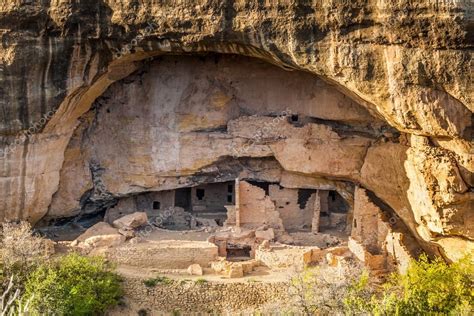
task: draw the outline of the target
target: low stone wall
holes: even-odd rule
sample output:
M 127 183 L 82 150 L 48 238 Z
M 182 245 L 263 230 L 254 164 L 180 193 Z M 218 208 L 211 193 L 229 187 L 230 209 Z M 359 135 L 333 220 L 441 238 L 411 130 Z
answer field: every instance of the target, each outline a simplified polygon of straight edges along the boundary
M 218 314 L 225 313 L 234 314 L 244 311 L 252 311 L 267 305 L 271 306 L 283 304 L 287 304 L 290 300 L 288 292 L 288 284 L 283 282 L 231 282 L 227 283 L 190 280 L 173 280 L 169 284 L 161 283 L 149 288 L 144 285 L 143 279 L 134 277 L 125 277 L 123 284 L 125 295 L 125 306 L 118 307 L 108 313 L 108 315 L 137 315 L 138 311 L 144 312 L 148 315 L 162 315 L 177 312 L 187 315 L 196 313 L 202 314 Z
M 266 248 L 261 247 L 256 250 L 255 255 L 255 259 L 259 261 L 264 265 L 272 269 L 289 268 L 291 267 L 297 270 L 302 270 L 307 264 L 311 263 L 312 255 L 312 248 L 308 247 L 303 247 L 284 245 L 280 245 L 278 246 L 270 246 Z
M 116 263 L 143 268 L 168 269 L 186 269 L 189 265 L 197 263 L 204 267 L 209 266 L 211 261 L 216 260 L 218 255 L 218 247 L 211 243 L 204 241 L 183 241 L 166 240 L 162 241 L 147 241 L 136 244 L 126 244 L 120 247 L 112 248 L 108 249 L 106 253 L 107 258 Z

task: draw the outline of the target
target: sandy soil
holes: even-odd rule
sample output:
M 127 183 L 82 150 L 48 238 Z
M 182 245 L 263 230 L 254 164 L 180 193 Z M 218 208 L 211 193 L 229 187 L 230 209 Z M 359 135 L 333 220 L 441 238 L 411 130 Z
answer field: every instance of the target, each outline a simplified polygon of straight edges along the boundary
M 343 244 L 348 241 L 348 237 L 345 233 L 335 230 L 327 231 L 323 233 L 314 234 L 310 232 L 292 232 L 288 234 L 293 238 L 295 245 L 300 246 L 314 246 L 318 247 L 322 249 L 337 245 L 338 244 Z
M 154 240 L 152 241 L 163 240 L 182 240 L 203 241 L 207 241 L 208 237 L 212 235 L 212 233 L 206 232 L 202 230 L 198 231 L 175 231 L 162 229 L 158 228 L 154 228 L 151 232 L 147 233 L 146 231 L 142 231 L 143 236 L 148 240 Z
M 284 270 L 271 270 L 265 267 L 256 267 L 255 270 L 241 278 L 228 278 L 221 275 L 214 274 L 211 269 L 204 269 L 204 276 L 194 276 L 188 275 L 186 270 L 168 270 L 146 269 L 129 266 L 121 265 L 117 267 L 117 272 L 125 277 L 132 277 L 145 279 L 152 278 L 159 276 L 165 276 L 175 280 L 188 280 L 195 281 L 199 279 L 204 279 L 210 282 L 232 283 L 233 282 L 239 283 L 246 282 L 282 282 L 289 281 L 296 272 L 290 269 Z

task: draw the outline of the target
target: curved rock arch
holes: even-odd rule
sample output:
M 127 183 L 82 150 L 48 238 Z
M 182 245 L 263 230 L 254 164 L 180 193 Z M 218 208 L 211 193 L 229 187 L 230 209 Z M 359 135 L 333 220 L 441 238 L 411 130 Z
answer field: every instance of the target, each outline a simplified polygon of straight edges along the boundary
M 310 176 L 321 176 L 325 177 L 324 172 L 328 173 L 327 176 L 336 176 L 337 179 L 337 175 L 333 175 L 329 172 L 331 171 L 324 170 L 321 170 L 317 171 L 306 171 L 305 173 Z M 345 180 L 351 181 L 356 183 L 360 183 L 361 180 L 356 177 L 349 177 L 340 175 L 338 176 L 343 178 L 341 180 L 347 179 Z M 396 145 L 393 154 L 400 152 L 401 153 L 400 149 L 404 149 L 404 147 L 402 147 L 398 148 Z M 411 214 L 409 210 L 406 210 L 404 216 L 410 216 L 410 214 Z M 63 122 L 57 125 L 61 127 L 62 127 L 66 126 L 65 122 Z M 296 170 L 292 170 L 292 171 L 297 173 L 302 171 L 297 168 Z M 338 190 L 338 191 L 343 192 L 343 196 L 347 196 L 347 192 L 342 191 Z M 374 175 L 372 171 L 369 170 L 367 174 L 372 175 Z M 283 159 L 283 162 L 288 163 L 288 159 Z M 131 61 L 125 65 L 133 65 Z M 118 67 L 124 67 L 124 64 L 119 64 L 120 66 Z M 110 95 L 106 98 L 113 97 L 114 94 Z M 289 165 L 288 169 L 292 169 L 292 165 Z M 410 222 L 414 221 L 410 217 L 409 222 Z M 52 124 L 54 128 L 54 124 L 58 124 L 54 122 L 52 122 Z M 358 169 L 362 168 L 362 164 L 361 166 L 357 167 Z M 71 122 L 75 120 L 69 119 L 70 123 Z M 362 180 L 362 182 L 366 182 L 366 180 Z M 372 185 L 376 184 L 377 183 L 372 183 Z M 50 124 L 49 128 L 52 128 Z M 279 162 L 282 162 L 281 158 Z M 378 169 L 374 171 L 377 172 Z M 92 99 L 88 99 L 86 100 L 90 100 Z M 401 166 L 402 165 L 398 166 L 401 167 Z M 132 57 L 134 56 L 129 56 Z
M 412 191 L 421 190 L 434 202 L 424 201 L 415 207 L 424 207 L 423 203 L 428 203 L 428 214 L 417 214 L 415 221 L 418 226 L 429 226 L 422 221 L 431 221 L 426 215 L 435 215 L 463 200 L 472 201 L 472 157 L 468 156 L 472 149 L 469 133 L 472 115 L 472 94 L 469 63 L 472 52 L 466 49 L 469 45 L 465 26 L 469 24 L 468 10 L 463 3 L 447 4 L 435 8 L 427 3 L 422 9 L 436 14 L 434 18 L 416 14 L 421 10 L 402 3 L 396 9 L 392 4 L 362 5 L 363 10 L 356 10 L 349 3 L 337 4 L 323 2 L 312 7 L 307 5 L 290 4 L 281 8 L 269 6 L 265 15 L 252 14 L 263 8 L 261 3 L 253 4 L 226 2 L 214 3 L 207 7 L 193 7 L 183 4 L 175 8 L 167 8 L 165 4 L 155 5 L 150 1 L 144 1 L 142 7 L 123 7 L 120 3 L 102 2 L 72 7 L 68 14 L 66 2 L 56 6 L 48 4 L 46 8 L 30 6 L 31 11 L 50 20 L 53 32 L 46 35 L 49 42 L 38 45 L 50 54 L 48 46 L 59 45 L 64 38 L 71 42 L 58 50 L 57 55 L 66 54 L 69 64 L 79 69 L 79 75 L 61 90 L 65 97 L 56 115 L 41 134 L 33 135 L 5 160 L 3 174 L 6 179 L 3 190 L 5 198 L 1 204 L 3 213 L 8 219 L 27 218 L 34 221 L 47 206 L 47 201 L 33 206 L 25 200 L 30 196 L 36 198 L 53 194 L 64 151 L 76 120 L 111 83 L 130 74 L 135 69 L 134 58 L 142 59 L 161 51 L 176 52 L 195 52 L 213 49 L 222 52 L 262 54 L 265 59 L 287 67 L 307 70 L 338 84 L 345 92 L 367 100 L 369 107 L 376 107 L 392 125 L 413 135 L 409 163 L 414 171 L 412 181 L 415 185 Z M 11 30 L 16 46 L 3 54 L 9 62 L 7 68 L 13 76 L 19 76 L 24 63 L 31 62 L 30 53 L 21 53 L 30 42 L 21 40 L 21 35 L 25 34 L 29 37 L 43 30 L 25 22 L 30 20 L 18 14 L 16 1 L 3 6 L 1 22 L 20 21 L 18 30 Z M 143 52 L 128 56 L 123 63 L 111 63 L 112 47 L 120 48 L 118 33 L 132 40 L 149 19 L 158 20 L 158 13 L 169 9 L 168 26 L 160 23 L 158 31 L 141 45 Z M 432 221 L 433 227 L 425 230 L 424 239 L 430 239 L 451 234 L 454 238 L 467 232 L 451 232 L 440 225 Z M 99 38 L 100 45 L 80 44 L 82 38 L 93 37 Z M 82 17 L 91 23 L 81 30 L 76 21 Z M 65 72 L 58 75 L 61 81 L 68 82 L 67 76 L 78 74 Z M 44 162 L 32 168 L 27 161 L 34 159 Z M 439 185 L 438 193 L 430 191 L 429 185 Z M 448 178 L 435 172 L 445 167 Z M 19 96 L 22 89 L 12 92 L 11 100 Z M 38 114 L 38 106 L 32 100 L 33 114 Z M 418 157 L 424 157 L 419 165 L 413 161 Z M 47 98 L 55 109 L 55 99 Z M 100 50 L 101 45 L 109 47 L 109 51 Z M 436 160 L 436 156 L 446 157 L 442 162 Z M 409 10 L 408 17 L 398 14 Z M 407 25 L 402 22 L 407 19 L 414 21 Z M 71 47 L 83 45 L 83 51 Z M 469 221 L 454 226 L 469 225 Z M 435 31 L 426 30 L 425 24 Z M 428 167 L 429 175 L 423 173 Z M 81 64 L 81 53 L 85 63 Z

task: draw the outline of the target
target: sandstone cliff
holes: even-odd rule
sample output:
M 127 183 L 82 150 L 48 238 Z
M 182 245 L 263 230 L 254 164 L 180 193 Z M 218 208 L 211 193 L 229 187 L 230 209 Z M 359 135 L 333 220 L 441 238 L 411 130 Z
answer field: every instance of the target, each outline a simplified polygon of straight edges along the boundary
M 313 119 L 300 128 L 285 122 L 278 135 L 268 135 L 266 141 L 238 150 L 240 158 L 267 159 L 257 165 L 277 164 L 280 171 L 308 175 L 324 182 L 341 181 L 363 186 L 391 207 L 425 246 L 452 259 L 473 248 L 473 171 L 472 117 L 474 92 L 471 75 L 473 44 L 474 11 L 471 1 L 175 1 L 35 1 L 11 0 L 0 3 L 1 46 L 0 101 L 0 217 L 6 220 L 27 219 L 35 223 L 44 217 L 71 216 L 133 193 L 173 188 L 205 180 L 206 168 L 220 164 L 222 169 L 232 165 L 221 160 L 232 155 L 231 148 L 243 148 L 251 137 L 240 134 L 255 127 L 250 115 L 268 116 L 285 108 Z M 251 87 L 225 82 L 234 75 L 240 82 L 252 77 L 255 67 L 240 59 L 241 72 L 230 64 L 211 72 L 215 82 L 206 82 L 206 77 L 198 78 L 202 86 L 189 87 L 189 74 L 172 81 L 178 70 L 170 66 L 173 60 L 156 60 L 159 55 L 194 55 L 206 52 L 243 55 L 276 65 L 267 70 Z M 167 85 L 167 89 L 190 88 L 167 96 L 158 95 L 155 88 Z M 183 74 L 197 61 L 181 61 Z M 302 99 L 293 99 L 281 91 L 286 89 Z M 157 109 L 149 106 L 154 103 L 169 107 Z M 237 167 L 224 173 L 230 178 Z M 283 81 L 294 85 L 277 87 Z M 228 67 L 228 76 L 220 71 Z M 282 71 L 295 78 L 287 79 Z

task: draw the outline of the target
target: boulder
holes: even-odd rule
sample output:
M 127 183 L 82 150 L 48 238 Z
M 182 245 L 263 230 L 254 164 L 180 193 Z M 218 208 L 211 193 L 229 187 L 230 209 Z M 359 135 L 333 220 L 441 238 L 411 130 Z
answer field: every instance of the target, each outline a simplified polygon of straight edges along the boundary
M 229 272 L 229 278 L 240 278 L 244 276 L 244 271 L 242 265 L 238 264 L 234 264 L 230 267 Z
M 113 226 L 119 229 L 126 229 L 131 230 L 139 227 L 147 223 L 148 219 L 147 214 L 144 212 L 136 212 L 122 217 L 118 219 L 113 222 Z
M 259 264 L 259 262 L 253 259 L 252 260 L 244 261 L 245 262 L 240 262 L 240 266 L 241 265 L 243 269 L 244 275 L 252 272 L 256 266 L 257 267 Z
M 202 267 L 198 264 L 193 264 L 188 267 L 187 271 L 189 275 L 196 275 L 201 276 L 203 275 L 203 271 Z
M 196 225 L 199 227 L 205 226 L 203 227 L 216 227 L 218 226 L 217 222 L 213 219 L 209 219 L 205 218 L 195 217 L 194 220 L 196 221 Z
M 118 234 L 119 233 L 124 236 L 127 238 L 125 239 L 130 239 L 134 237 L 135 237 L 135 232 L 132 230 L 127 229 L 123 228 L 122 228 L 118 230 Z
M 260 240 L 272 240 L 275 238 L 275 234 L 273 228 L 270 228 L 266 230 L 257 230 L 255 233 L 255 237 Z
M 294 244 L 294 238 L 288 234 L 282 234 L 281 236 L 277 237 L 277 241 L 283 244 Z
M 328 264 L 328 265 L 333 267 L 337 266 L 337 261 L 336 256 L 333 256 L 335 255 L 331 253 L 327 253 L 326 256 L 326 260 Z
M 260 244 L 259 249 L 270 249 L 270 242 L 267 240 L 265 240 Z
M 97 248 L 102 247 L 112 247 L 117 246 L 125 242 L 126 238 L 122 235 L 117 233 L 118 234 L 104 235 L 94 236 L 87 238 L 84 242 L 85 245 L 89 247 Z
M 220 274 L 225 273 L 230 269 L 231 263 L 224 258 L 220 258 L 219 260 L 211 262 L 211 268 L 215 273 Z
M 252 230 L 247 229 L 238 227 L 236 227 L 232 233 L 232 237 L 238 239 L 252 238 L 255 236 L 255 232 Z
M 114 228 L 109 224 L 105 222 L 99 222 L 88 229 L 82 234 L 78 237 L 75 239 L 79 242 L 83 242 L 87 239 L 94 236 L 112 235 L 118 233 L 118 229 Z
M 267 230 L 269 228 L 268 225 L 262 225 L 260 226 L 255 229 L 256 231 L 260 231 Z

